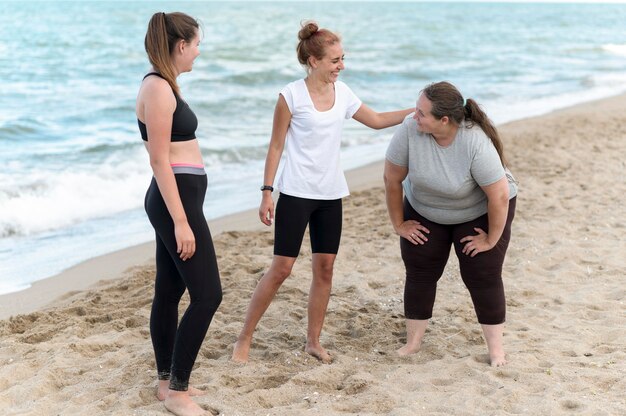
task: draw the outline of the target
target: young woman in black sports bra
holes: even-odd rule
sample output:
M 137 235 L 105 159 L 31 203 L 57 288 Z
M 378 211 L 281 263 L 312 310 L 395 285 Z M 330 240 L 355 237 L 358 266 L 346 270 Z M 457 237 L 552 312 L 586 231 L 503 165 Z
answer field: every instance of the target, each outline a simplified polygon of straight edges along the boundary
M 207 414 L 189 397 L 203 393 L 189 386 L 190 373 L 213 316 L 222 300 L 222 292 L 217 263 L 211 236 L 202 208 L 207 185 L 207 179 L 198 142 L 196 138 L 197 117 L 181 97 L 176 78 L 182 73 L 191 71 L 194 60 L 199 54 L 199 26 L 196 20 L 182 13 L 155 13 L 150 20 L 145 40 L 145 46 L 152 68 L 142 82 L 136 102 L 136 113 L 140 132 L 150 157 L 150 162 L 154 175 L 145 198 L 145 208 L 156 235 L 156 268 L 155 291 L 150 320 L 150 331 L 155 354 L 158 377 L 157 396 L 173 414 L 182 416 Z M 190 304 L 179 323 L 178 318 L 178 304 L 185 290 L 189 290 Z

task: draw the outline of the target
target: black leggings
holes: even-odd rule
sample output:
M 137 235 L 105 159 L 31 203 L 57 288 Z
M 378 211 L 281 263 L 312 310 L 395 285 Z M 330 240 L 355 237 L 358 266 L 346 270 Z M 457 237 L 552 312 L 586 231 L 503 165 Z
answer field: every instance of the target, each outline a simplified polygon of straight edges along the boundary
M 464 243 L 459 242 L 463 237 L 476 234 L 474 226 L 488 233 L 488 219 L 486 214 L 474 220 L 460 224 L 444 225 L 427 220 L 415 211 L 405 198 L 404 203 L 404 219 L 417 221 L 430 230 L 430 234 L 426 234 L 428 241 L 423 245 L 415 245 L 400 237 L 402 257 L 406 268 L 406 280 L 404 296 L 405 318 L 410 319 L 425 320 L 431 318 L 436 292 L 437 282 L 442 275 L 447 262 L 452 243 L 459 261 L 461 276 L 470 293 L 479 323 L 484 324 L 500 324 L 504 322 L 506 309 L 504 290 L 501 276 L 503 263 L 511 234 L 511 224 L 515 214 L 516 198 L 510 200 L 506 224 L 502 235 L 495 247 L 488 251 L 480 253 L 473 257 L 462 253 Z
M 195 255 L 183 262 L 179 256 L 174 231 L 174 225 L 154 178 L 146 194 L 145 207 L 148 217 L 156 232 L 156 269 L 155 292 L 150 319 L 150 330 L 155 355 L 159 380 L 170 380 L 170 390 L 186 391 L 192 368 L 213 316 L 222 300 L 222 292 L 217 262 L 211 236 L 202 208 L 207 185 L 207 178 L 202 168 L 188 170 L 196 173 L 175 174 L 181 200 L 190 226 L 194 234 L 196 245 Z M 178 323 L 178 304 L 186 288 L 189 292 L 190 304 Z

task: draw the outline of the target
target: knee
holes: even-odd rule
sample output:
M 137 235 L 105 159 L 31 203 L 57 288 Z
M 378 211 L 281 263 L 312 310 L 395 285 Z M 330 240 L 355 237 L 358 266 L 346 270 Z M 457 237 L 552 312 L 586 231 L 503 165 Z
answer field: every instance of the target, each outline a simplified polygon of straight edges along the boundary
M 182 290 L 178 289 L 160 290 L 155 290 L 154 303 L 178 305 L 185 291 L 185 287 L 183 285 Z
M 501 275 L 501 269 L 490 269 L 486 268 L 481 270 L 474 270 L 470 272 L 461 269 L 461 276 L 464 283 L 469 290 L 497 290 L 503 286 Z
M 212 300 L 212 305 L 213 303 L 216 311 L 223 299 L 223 293 L 221 287 L 219 290 L 214 296 Z
M 429 268 L 411 267 L 407 267 L 405 276 L 407 283 L 426 286 L 431 286 L 436 285 L 438 281 L 443 274 L 444 268 Z
M 270 280 L 276 284 L 281 285 L 290 275 L 292 271 L 292 265 L 279 263 L 274 263 L 267 272 L 267 276 Z
M 324 282 L 330 283 L 332 281 L 334 266 L 334 262 L 321 262 L 315 265 L 315 269 L 314 278 Z
M 503 324 L 506 319 L 506 309 L 505 305 L 499 305 L 491 308 L 480 308 L 475 306 L 476 315 L 479 323 L 485 325 L 494 325 Z
M 460 272 L 463 280 L 467 287 L 483 288 L 494 287 L 501 285 L 502 267 L 502 262 L 482 261 L 488 258 L 484 256 L 483 260 L 479 259 L 474 259 L 473 261 L 470 259 L 459 258 L 460 262 Z M 465 260 L 462 263 L 461 259 Z
M 500 285 L 492 288 L 470 288 L 470 293 L 479 324 L 494 325 L 503 323 L 505 321 L 506 311 L 506 302 L 503 287 L 504 286 Z
M 193 299 L 191 303 L 192 303 L 203 309 L 206 314 L 212 316 L 217 310 L 223 299 L 223 293 L 220 287 L 219 290 L 210 292 L 206 294 L 202 297 L 198 299 Z

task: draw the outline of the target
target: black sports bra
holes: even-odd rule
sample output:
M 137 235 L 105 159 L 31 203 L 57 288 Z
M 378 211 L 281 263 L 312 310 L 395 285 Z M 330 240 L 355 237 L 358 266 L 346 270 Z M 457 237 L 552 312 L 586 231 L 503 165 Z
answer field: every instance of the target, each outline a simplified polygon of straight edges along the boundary
M 195 131 L 198 124 L 197 118 L 185 101 L 184 101 L 174 92 L 176 100 L 176 108 L 173 114 L 171 137 L 171 142 L 176 142 L 192 140 L 196 138 Z M 144 141 L 148 141 L 147 129 L 145 123 L 137 119 L 141 136 Z M 158 73 L 152 72 L 145 75 L 144 79 L 151 75 L 155 75 L 165 79 Z

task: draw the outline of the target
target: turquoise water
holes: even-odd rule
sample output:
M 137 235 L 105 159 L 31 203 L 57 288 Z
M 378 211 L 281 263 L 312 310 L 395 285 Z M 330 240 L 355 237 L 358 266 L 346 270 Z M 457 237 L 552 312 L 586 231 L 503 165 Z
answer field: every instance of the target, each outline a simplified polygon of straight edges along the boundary
M 444 79 L 452 81 L 469 97 L 477 99 L 497 123 L 544 113 L 554 109 L 626 91 L 626 5 L 614 4 L 338 3 L 71 2 L 0 2 L 0 176 L 0 294 L 22 289 L 85 259 L 152 239 L 153 233 L 141 206 L 151 173 L 134 117 L 134 100 L 141 79 L 148 68 L 142 41 L 149 17 L 156 11 L 184 11 L 200 19 L 205 34 L 193 72 L 180 76 L 181 91 L 199 117 L 199 138 L 210 182 L 204 211 L 209 219 L 257 206 L 275 99 L 283 85 L 305 75 L 294 54 L 299 21 L 312 18 L 343 35 L 347 69 L 340 77 L 371 107 L 380 111 L 413 106 L 419 90 L 428 83 Z M 347 169 L 381 159 L 394 129 L 372 131 L 354 121 L 346 123 L 342 165 Z

